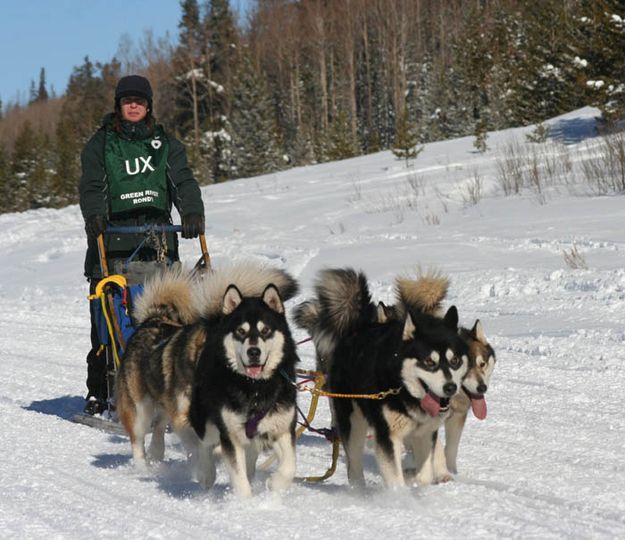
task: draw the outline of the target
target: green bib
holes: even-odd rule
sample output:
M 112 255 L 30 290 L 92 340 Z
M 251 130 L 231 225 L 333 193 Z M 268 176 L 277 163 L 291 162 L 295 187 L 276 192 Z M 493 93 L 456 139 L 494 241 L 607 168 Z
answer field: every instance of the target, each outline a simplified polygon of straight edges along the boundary
M 168 142 L 161 129 L 157 129 L 154 136 L 140 140 L 127 140 L 107 131 L 105 141 L 105 163 L 108 180 L 110 199 L 111 213 L 116 214 L 138 209 L 152 208 L 168 212 L 170 207 L 167 186 L 166 170 L 168 151 Z

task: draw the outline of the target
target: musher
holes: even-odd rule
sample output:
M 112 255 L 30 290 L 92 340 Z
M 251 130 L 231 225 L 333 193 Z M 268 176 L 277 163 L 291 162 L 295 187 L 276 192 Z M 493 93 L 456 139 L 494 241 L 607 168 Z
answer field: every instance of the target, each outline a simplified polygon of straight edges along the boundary
M 85 262 L 85 275 L 89 281 L 91 295 L 102 276 L 98 255 L 97 238 L 110 225 L 172 224 L 171 209 L 173 203 L 181 217 L 183 238 L 194 238 L 204 232 L 204 207 L 199 186 L 188 164 L 185 148 L 182 143 L 167 133 L 156 121 L 153 115 L 153 91 L 147 78 L 137 75 L 121 77 L 115 89 L 114 112 L 106 115 L 101 126 L 86 144 L 81 154 L 80 206 L 85 222 L 88 246 Z M 96 329 L 93 306 L 91 306 L 91 349 L 87 356 L 87 396 L 84 412 L 88 414 L 100 414 L 108 408 L 107 369 L 104 348 L 100 343 Z M 126 260 L 145 239 L 144 235 L 106 235 L 104 239 L 108 262 Z M 164 251 L 168 261 L 179 261 L 177 237 L 175 233 L 167 233 L 161 247 L 146 242 L 133 257 L 135 261 L 161 261 Z

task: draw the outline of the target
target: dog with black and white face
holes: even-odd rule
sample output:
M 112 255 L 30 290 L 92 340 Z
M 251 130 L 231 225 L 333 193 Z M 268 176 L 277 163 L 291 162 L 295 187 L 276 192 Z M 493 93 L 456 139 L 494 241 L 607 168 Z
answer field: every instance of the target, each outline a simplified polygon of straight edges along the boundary
M 296 390 L 292 382 L 295 378 L 296 348 L 285 317 L 284 306 L 277 288 L 270 283 L 259 297 L 244 297 L 236 286 L 230 285 L 224 294 L 221 315 L 207 322 L 207 342 L 198 364 L 189 418 L 201 441 L 198 453 L 198 480 L 208 488 L 214 483 L 216 475 L 212 449 L 220 444 L 233 489 L 238 495 L 249 496 L 252 492 L 250 481 L 253 477 L 258 453 L 265 446 L 273 447 L 280 458 L 279 465 L 269 481 L 270 489 L 284 489 L 291 483 L 295 473 L 295 414 Z
M 380 320 L 377 306 L 372 303 L 365 275 L 350 269 L 328 269 L 320 273 L 315 287 L 316 297 L 297 310 L 296 319 L 313 329 L 313 335 L 323 335 L 325 363 L 329 368 L 328 385 L 331 392 L 346 395 L 332 399 L 333 421 L 339 432 L 347 457 L 349 482 L 354 485 L 364 485 L 363 452 L 367 433 L 370 429 L 374 433 L 378 466 L 387 486 L 396 487 L 405 483 L 401 462 L 401 454 L 404 442 L 417 455 L 422 463 L 431 463 L 436 433 L 449 413 L 450 400 L 458 391 L 468 368 L 467 347 L 458 335 L 458 315 L 454 306 L 441 319 L 418 311 L 405 311 L 401 320 L 390 319 Z M 383 399 L 370 399 L 365 396 L 375 396 L 383 392 Z

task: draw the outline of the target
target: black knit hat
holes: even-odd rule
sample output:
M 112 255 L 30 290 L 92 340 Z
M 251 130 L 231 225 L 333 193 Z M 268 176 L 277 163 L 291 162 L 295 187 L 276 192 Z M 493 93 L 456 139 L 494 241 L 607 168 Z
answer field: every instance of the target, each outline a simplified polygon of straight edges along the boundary
M 147 78 L 137 75 L 130 75 L 121 78 L 116 86 L 115 95 L 115 101 L 116 107 L 119 107 L 120 102 L 120 98 L 133 96 L 147 99 L 149 108 L 152 109 L 152 99 L 153 95 L 151 85 Z

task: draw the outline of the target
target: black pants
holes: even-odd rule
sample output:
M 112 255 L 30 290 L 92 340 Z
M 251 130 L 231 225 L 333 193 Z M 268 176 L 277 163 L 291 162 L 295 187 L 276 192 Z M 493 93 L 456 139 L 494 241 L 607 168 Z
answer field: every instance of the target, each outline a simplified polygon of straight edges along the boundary
M 92 396 L 98 399 L 106 400 L 108 398 L 107 381 L 106 351 L 99 341 L 95 319 L 93 303 L 90 300 L 91 342 L 91 349 L 87 356 L 87 378 L 86 382 L 88 392 L 87 399 Z M 95 279 L 91 279 L 89 288 L 91 296 L 95 293 L 95 289 L 99 280 Z

